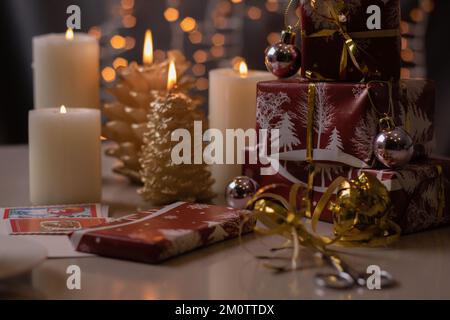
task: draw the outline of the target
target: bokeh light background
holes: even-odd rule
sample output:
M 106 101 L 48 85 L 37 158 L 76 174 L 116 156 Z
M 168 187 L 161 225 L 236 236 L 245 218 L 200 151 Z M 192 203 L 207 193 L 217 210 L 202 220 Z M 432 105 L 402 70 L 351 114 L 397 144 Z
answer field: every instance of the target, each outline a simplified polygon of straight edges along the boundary
M 38 34 L 65 31 L 66 7 L 72 4 L 78 4 L 82 10 L 82 30 L 98 38 L 101 44 L 101 68 L 102 88 L 114 84 L 117 69 L 133 61 L 141 62 L 145 31 L 152 29 L 154 44 L 154 57 L 156 61 L 164 59 L 168 50 L 174 49 L 181 50 L 192 63 L 190 72 L 197 77 L 196 90 L 206 97 L 208 92 L 208 71 L 214 68 L 236 66 L 244 58 L 251 69 L 264 69 L 264 47 L 279 40 L 279 35 L 284 25 L 283 15 L 288 0 L 77 0 L 2 0 L 0 6 L 2 16 L 0 32 L 7 46 L 2 46 L 4 67 L 7 76 L 3 76 L 2 89 L 6 102 L 0 113 L 0 143 L 24 143 L 27 139 L 27 112 L 32 106 L 31 38 Z M 438 120 L 448 122 L 450 112 L 447 107 L 450 101 L 450 95 L 445 88 L 450 84 L 448 74 L 450 67 L 445 58 L 449 48 L 447 41 L 449 28 L 447 18 L 450 14 L 450 0 L 402 0 L 402 53 L 403 67 L 401 73 L 403 78 L 416 77 L 431 77 L 439 81 L 438 110 Z M 438 123 L 438 133 L 441 151 L 450 155 L 450 130 L 447 125 Z M 111 99 L 103 89 L 102 100 Z

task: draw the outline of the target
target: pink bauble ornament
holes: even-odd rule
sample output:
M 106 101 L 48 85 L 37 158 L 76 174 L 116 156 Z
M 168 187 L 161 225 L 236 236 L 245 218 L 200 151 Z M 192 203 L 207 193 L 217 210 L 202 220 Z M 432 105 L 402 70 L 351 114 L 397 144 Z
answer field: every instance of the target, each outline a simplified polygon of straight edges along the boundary
M 409 163 L 413 156 L 414 152 L 414 145 L 412 139 L 408 133 L 400 127 L 396 127 L 392 119 L 387 117 L 380 120 L 381 131 L 375 138 L 373 147 L 376 158 L 384 165 L 389 168 L 400 168 Z
M 226 202 L 228 206 L 237 209 L 245 209 L 248 203 L 255 194 L 259 188 L 259 184 L 250 178 L 245 176 L 238 176 L 231 181 L 227 184 L 225 192 L 225 196 Z

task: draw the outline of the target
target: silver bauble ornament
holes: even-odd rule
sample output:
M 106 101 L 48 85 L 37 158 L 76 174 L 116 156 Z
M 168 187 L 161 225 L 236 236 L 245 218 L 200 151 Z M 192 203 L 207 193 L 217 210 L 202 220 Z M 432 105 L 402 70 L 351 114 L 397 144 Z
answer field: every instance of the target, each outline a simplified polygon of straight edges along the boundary
M 412 159 L 414 152 L 414 147 L 413 140 L 407 132 L 400 127 L 396 127 L 391 117 L 385 117 L 380 120 L 380 127 L 381 131 L 375 138 L 373 147 L 376 158 L 384 165 L 389 168 L 400 168 L 406 165 Z
M 286 78 L 296 75 L 301 66 L 301 52 L 295 44 L 296 35 L 290 26 L 284 31 L 282 32 L 281 41 L 267 48 L 265 54 L 265 63 L 268 70 L 279 78 Z
M 255 194 L 259 188 L 259 186 L 257 182 L 250 178 L 245 176 L 238 176 L 228 183 L 226 187 L 225 194 L 225 199 L 228 206 L 237 209 L 242 209 L 246 208 L 248 202 Z

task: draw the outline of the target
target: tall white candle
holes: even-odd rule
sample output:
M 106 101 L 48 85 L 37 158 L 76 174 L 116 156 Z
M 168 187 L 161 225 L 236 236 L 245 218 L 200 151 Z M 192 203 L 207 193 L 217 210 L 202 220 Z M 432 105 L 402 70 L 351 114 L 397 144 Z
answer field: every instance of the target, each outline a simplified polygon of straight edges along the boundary
M 50 108 L 29 111 L 29 152 L 30 184 L 30 199 L 33 204 L 38 205 L 92 203 L 101 201 L 101 145 L 100 140 L 101 130 L 100 111 L 92 109 L 67 109 L 66 111 L 56 108 Z
M 66 34 L 51 34 L 39 36 L 33 38 L 33 58 L 34 80 L 34 108 L 54 108 L 64 105 L 70 108 L 99 108 L 99 43 L 94 37 L 81 33 L 74 34 L 69 32 Z
M 273 75 L 267 72 L 259 71 L 247 71 L 245 63 L 240 65 L 240 73 L 232 69 L 216 69 L 211 71 L 209 75 L 210 86 L 209 93 L 209 122 L 210 128 L 221 130 L 225 138 L 225 129 L 238 129 L 240 128 L 245 130 L 256 127 L 256 89 L 258 81 L 270 80 L 275 79 Z M 211 166 L 212 175 L 215 180 L 213 191 L 220 195 L 224 195 L 225 185 L 236 176 L 241 175 L 242 165 L 215 164 Z

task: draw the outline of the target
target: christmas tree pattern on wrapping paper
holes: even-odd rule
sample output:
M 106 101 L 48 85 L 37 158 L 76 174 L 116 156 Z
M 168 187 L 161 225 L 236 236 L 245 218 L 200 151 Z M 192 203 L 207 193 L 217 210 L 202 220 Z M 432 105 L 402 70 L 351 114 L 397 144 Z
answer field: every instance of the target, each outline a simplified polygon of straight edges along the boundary
M 341 88 L 329 83 L 316 83 L 313 126 L 313 156 L 315 161 L 329 161 L 343 163 L 351 166 L 363 168 L 371 166 L 373 159 L 373 141 L 379 130 L 378 125 L 381 112 L 387 112 L 388 105 L 385 101 L 386 89 L 383 85 L 377 86 L 374 93 L 377 109 L 369 105 L 367 85 L 361 84 L 340 84 Z M 267 93 L 264 85 L 258 91 L 257 123 L 260 129 L 280 129 L 280 160 L 295 161 L 306 161 L 306 150 L 308 118 L 308 94 L 307 83 L 297 88 L 294 84 L 288 86 L 280 92 L 274 91 L 269 85 Z M 424 145 L 426 154 L 430 154 L 433 147 L 432 135 L 433 131 L 433 123 L 430 119 L 433 109 L 432 83 L 418 80 L 406 81 L 402 80 L 399 87 L 395 86 L 394 97 L 394 109 L 391 113 L 397 125 L 405 128 L 411 135 L 415 143 Z
M 306 141 L 301 141 L 298 133 L 306 128 L 308 124 L 308 101 L 307 92 L 297 93 L 290 97 L 286 92 L 279 92 L 275 93 L 259 90 L 257 98 L 257 124 L 260 129 L 280 129 L 280 159 L 283 160 L 283 155 L 291 155 L 297 160 L 304 161 L 306 157 Z M 315 110 L 313 128 L 317 139 L 314 143 L 314 158 L 317 160 L 325 160 L 336 159 L 337 162 L 341 162 L 356 166 L 366 166 L 362 161 L 351 155 L 345 153 L 340 132 L 336 123 L 336 108 L 331 101 L 326 83 L 316 83 Z M 293 110 L 288 109 L 293 105 L 295 106 Z
M 259 124 L 260 129 L 265 129 L 269 130 L 274 128 L 274 121 L 281 118 L 284 113 L 282 107 L 285 103 L 289 103 L 292 101 L 287 94 L 283 92 L 276 93 L 263 92 L 259 91 L 257 97 L 257 115 L 256 115 L 258 126 Z
M 367 162 L 372 158 L 373 150 L 373 141 L 378 132 L 378 118 L 375 112 L 375 110 L 371 109 L 366 116 L 360 119 L 355 128 L 354 135 L 351 139 L 355 153 L 362 159 Z
M 335 108 L 331 102 L 327 93 L 326 84 L 318 84 L 316 91 L 316 99 L 314 121 L 314 129 L 317 134 L 317 149 L 321 149 L 322 135 L 328 133 L 335 121 Z
M 315 148 L 317 149 L 321 149 L 321 143 L 322 135 L 327 133 L 334 123 L 335 119 L 335 107 L 331 103 L 327 94 L 326 84 L 322 83 L 318 83 L 316 86 L 316 93 L 314 111 L 314 131 L 317 135 L 318 139 Z M 307 95 L 302 95 L 299 99 L 298 110 L 299 118 L 302 125 L 306 130 L 308 124 L 308 99 Z
M 314 131 L 317 137 L 317 140 L 314 144 L 314 148 L 313 152 L 315 160 L 321 160 L 328 161 L 332 160 L 345 163 L 352 164 L 356 166 L 364 166 L 364 164 L 353 156 L 344 152 L 344 147 L 339 129 L 337 128 L 336 113 L 337 112 L 336 108 L 333 104 L 328 91 L 326 83 L 316 83 L 316 91 L 314 111 Z M 302 95 L 298 99 L 299 102 L 297 106 L 298 108 L 299 120 L 305 130 L 308 125 L 308 98 L 307 93 Z
M 341 137 L 340 136 L 339 132 L 336 127 L 333 130 L 329 140 L 329 142 L 326 148 L 326 149 L 331 150 L 343 150 L 343 146 Z
M 279 129 L 279 137 L 280 141 L 279 142 L 280 147 L 284 152 L 293 150 L 293 147 L 300 144 L 300 140 L 299 140 L 295 131 L 295 125 L 291 120 L 291 115 L 290 111 L 283 114 L 282 119 L 277 125 L 276 128 Z M 293 117 L 295 118 L 295 114 L 294 116 Z

